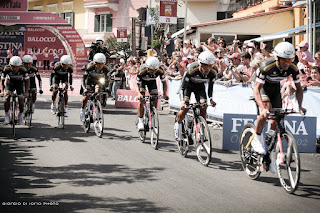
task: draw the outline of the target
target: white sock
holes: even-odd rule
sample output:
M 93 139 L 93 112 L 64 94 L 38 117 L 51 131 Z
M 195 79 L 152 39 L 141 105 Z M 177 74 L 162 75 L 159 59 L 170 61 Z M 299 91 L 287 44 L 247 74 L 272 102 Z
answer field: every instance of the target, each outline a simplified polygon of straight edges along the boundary
M 139 116 L 139 123 L 143 123 L 143 118 L 140 118 Z

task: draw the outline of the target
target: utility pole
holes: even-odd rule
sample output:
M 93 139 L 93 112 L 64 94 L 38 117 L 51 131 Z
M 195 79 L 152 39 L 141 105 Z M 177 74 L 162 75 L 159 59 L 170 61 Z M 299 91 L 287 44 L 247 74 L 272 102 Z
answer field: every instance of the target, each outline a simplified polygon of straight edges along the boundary
M 133 17 L 132 20 L 132 55 L 135 56 L 136 56 L 136 31 L 135 24 L 136 26 L 135 22 L 136 24 L 135 19 L 135 17 Z
M 187 14 L 188 0 L 185 0 L 185 12 L 184 27 L 184 36 L 183 40 L 184 38 L 183 45 L 184 45 L 183 48 L 185 46 L 185 42 L 184 42 L 186 39 L 186 35 L 187 21 Z

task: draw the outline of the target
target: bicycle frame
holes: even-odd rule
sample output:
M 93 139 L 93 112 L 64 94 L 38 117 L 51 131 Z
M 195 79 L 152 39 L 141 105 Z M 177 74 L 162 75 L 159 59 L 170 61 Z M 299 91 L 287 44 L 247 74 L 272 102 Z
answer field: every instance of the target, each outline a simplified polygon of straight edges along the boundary
M 200 107 L 202 106 L 206 106 L 206 104 L 201 104 L 197 103 L 195 104 L 189 104 L 186 108 L 192 109 L 193 125 L 196 126 L 197 126 L 198 123 L 198 119 L 200 115 Z M 185 124 L 186 122 L 188 136 L 190 136 L 192 133 L 193 132 L 193 128 L 190 128 L 188 124 L 189 124 L 189 117 L 188 112 L 185 116 Z M 195 128 L 195 138 L 197 143 L 199 143 L 200 138 L 199 135 L 199 129 L 197 128 Z

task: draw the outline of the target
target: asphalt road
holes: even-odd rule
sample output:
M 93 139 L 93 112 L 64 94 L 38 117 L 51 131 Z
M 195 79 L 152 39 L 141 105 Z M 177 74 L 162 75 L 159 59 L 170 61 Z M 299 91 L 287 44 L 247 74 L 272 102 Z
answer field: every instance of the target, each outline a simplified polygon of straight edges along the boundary
M 212 162 L 207 168 L 198 163 L 194 150 L 185 159 L 178 153 L 173 134 L 173 127 L 174 117 L 165 110 L 160 112 L 160 145 L 159 150 L 153 150 L 147 138 L 146 143 L 140 143 L 135 125 L 136 109 L 118 109 L 109 105 L 104 109 L 105 126 L 103 138 L 98 138 L 92 131 L 87 134 L 82 129 L 79 119 L 80 96 L 70 97 L 69 109 L 71 114 L 66 120 L 66 125 L 65 129 L 58 128 L 56 118 L 50 112 L 50 96 L 41 96 L 38 101 L 34 117 L 34 124 L 31 130 L 23 126 L 19 126 L 17 130 L 18 140 L 11 140 L 10 125 L 3 125 L 4 115 L 2 99 L 0 102 L 0 212 L 115 212 L 273 212 L 318 212 L 320 208 L 320 154 L 301 154 L 302 168 L 301 183 L 296 193 L 292 195 L 285 192 L 275 174 L 263 173 L 258 180 L 254 181 L 249 179 L 242 170 L 238 151 L 227 151 L 221 150 L 222 130 L 211 127 L 211 133 L 214 140 L 214 146 Z

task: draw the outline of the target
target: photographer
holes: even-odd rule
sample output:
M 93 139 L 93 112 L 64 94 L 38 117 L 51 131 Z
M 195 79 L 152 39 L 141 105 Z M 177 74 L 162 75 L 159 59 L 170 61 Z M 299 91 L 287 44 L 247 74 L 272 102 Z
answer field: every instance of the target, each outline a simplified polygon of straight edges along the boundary
M 88 60 L 91 61 L 93 60 L 93 56 L 97 53 L 102 53 L 106 56 L 107 60 L 110 56 L 110 53 L 106 47 L 104 46 L 104 42 L 102 37 L 97 37 L 95 42 L 92 42 L 90 49 L 89 55 L 88 56 Z

